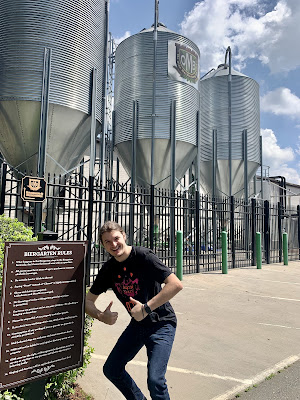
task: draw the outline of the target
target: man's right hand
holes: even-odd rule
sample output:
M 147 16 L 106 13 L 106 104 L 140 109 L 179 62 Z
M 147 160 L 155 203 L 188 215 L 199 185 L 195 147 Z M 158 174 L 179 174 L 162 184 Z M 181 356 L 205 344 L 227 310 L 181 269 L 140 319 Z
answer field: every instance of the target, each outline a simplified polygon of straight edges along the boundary
M 113 302 L 114 301 L 111 301 L 107 308 L 102 312 L 99 312 L 99 317 L 98 315 L 97 319 L 106 324 L 111 325 L 115 324 L 117 320 L 118 316 L 118 313 L 116 312 L 112 312 L 111 309 Z

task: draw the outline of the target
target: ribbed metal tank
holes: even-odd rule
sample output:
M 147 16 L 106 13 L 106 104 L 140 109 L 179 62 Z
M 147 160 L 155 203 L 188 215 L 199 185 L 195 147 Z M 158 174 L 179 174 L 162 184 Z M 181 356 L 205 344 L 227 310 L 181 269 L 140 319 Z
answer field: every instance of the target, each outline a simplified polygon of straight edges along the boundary
M 168 58 L 172 57 L 171 51 L 175 52 L 175 46 L 180 46 L 194 56 L 198 68 L 200 53 L 198 47 L 190 40 L 166 28 L 163 24 L 159 24 L 157 30 L 157 47 L 155 85 L 155 119 L 154 144 L 154 185 L 161 187 L 170 187 L 170 169 L 171 157 L 170 134 L 170 111 L 172 99 L 176 101 L 176 178 L 180 179 L 192 163 L 197 151 L 197 113 L 199 106 L 198 78 L 192 83 L 175 79 L 170 76 L 170 67 L 168 63 Z M 133 123 L 133 101 L 137 101 L 138 106 L 136 153 L 136 182 L 144 186 L 151 183 L 151 148 L 152 126 L 153 80 L 154 56 L 153 33 L 153 26 L 122 41 L 116 49 L 115 64 L 115 143 L 119 157 L 126 171 L 131 176 Z
M 229 176 L 229 162 L 230 158 L 229 147 L 230 130 L 229 117 L 229 89 L 228 82 L 229 70 L 228 65 L 222 64 L 216 70 L 212 70 L 200 80 L 200 96 L 201 124 L 200 147 L 200 164 L 201 183 L 208 192 L 212 194 L 214 169 L 213 160 L 213 130 L 217 130 L 216 139 L 216 177 L 216 196 L 230 195 Z M 259 94 L 259 86 L 256 81 L 232 69 L 231 94 L 231 134 L 232 144 L 231 148 L 232 170 L 232 195 L 243 196 L 244 180 L 244 170 L 243 131 L 247 129 L 247 174 L 249 182 L 254 175 L 260 163 L 260 117 Z
M 78 164 L 90 141 L 91 83 L 91 75 L 93 68 L 97 68 L 97 105 L 96 116 L 99 128 L 102 117 L 102 97 L 104 81 L 104 62 L 106 27 L 106 0 L 41 0 L 37 1 L 27 0 L 1 0 L 0 7 L 0 150 L 9 163 L 21 170 L 36 172 L 37 164 L 42 86 L 44 49 L 52 48 L 49 102 L 46 172 L 64 173 Z

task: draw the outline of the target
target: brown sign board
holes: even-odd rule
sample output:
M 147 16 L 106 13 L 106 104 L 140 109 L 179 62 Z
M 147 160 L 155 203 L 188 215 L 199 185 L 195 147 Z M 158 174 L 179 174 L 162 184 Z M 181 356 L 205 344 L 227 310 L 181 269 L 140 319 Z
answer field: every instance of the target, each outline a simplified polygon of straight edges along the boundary
M 14 387 L 68 370 L 82 366 L 83 362 L 85 283 L 85 257 L 87 249 L 87 242 L 65 241 L 40 241 L 36 242 L 6 242 L 5 247 L 3 274 L 1 312 L 0 337 L 1 356 L 0 361 L 0 390 Z
M 46 196 L 46 182 L 44 178 L 38 177 L 26 176 L 22 178 L 21 189 L 21 197 L 24 201 L 35 202 L 42 202 L 45 200 Z

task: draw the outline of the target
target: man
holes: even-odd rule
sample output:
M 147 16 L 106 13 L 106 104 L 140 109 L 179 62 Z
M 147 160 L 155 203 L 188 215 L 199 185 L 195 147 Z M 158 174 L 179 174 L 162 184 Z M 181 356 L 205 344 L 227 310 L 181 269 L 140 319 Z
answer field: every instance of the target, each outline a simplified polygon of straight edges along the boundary
M 145 345 L 147 350 L 148 362 L 148 377 L 147 382 L 150 395 L 152 400 L 170 400 L 165 377 L 167 366 L 171 351 L 176 329 L 176 317 L 169 300 L 183 288 L 182 283 L 159 259 L 151 250 L 142 247 L 130 246 L 126 244 L 126 235 L 121 226 L 115 222 L 109 221 L 100 228 L 100 240 L 106 250 L 112 257 L 103 265 L 86 297 L 86 313 L 104 323 L 111 325 L 117 321 L 118 313 L 112 311 L 112 301 L 104 311 L 100 311 L 95 304 L 99 295 L 111 288 L 130 314 L 131 320 L 128 326 L 118 340 L 104 365 L 103 370 L 106 377 L 120 390 L 127 400 L 145 400 L 146 398 L 125 369 L 126 364 L 133 359 L 140 349 Z M 162 289 L 161 283 L 165 284 Z

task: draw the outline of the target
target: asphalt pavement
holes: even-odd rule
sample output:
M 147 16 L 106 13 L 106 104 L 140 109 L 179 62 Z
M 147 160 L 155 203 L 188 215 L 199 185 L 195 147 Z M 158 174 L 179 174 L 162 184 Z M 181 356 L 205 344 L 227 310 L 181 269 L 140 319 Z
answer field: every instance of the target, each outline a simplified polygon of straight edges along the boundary
M 300 360 L 290 366 L 283 369 L 269 376 L 266 380 L 259 384 L 246 389 L 247 390 L 236 395 L 233 399 L 236 400 L 237 398 L 241 400 L 296 400 L 300 399 Z
M 171 400 L 230 400 L 236 398 L 262 400 L 292 400 L 299 399 L 300 387 L 299 377 L 300 365 L 300 262 L 293 261 L 286 266 L 279 264 L 264 265 L 260 271 L 254 267 L 229 270 L 226 275 L 218 271 L 183 276 L 184 288 L 171 302 L 178 316 L 178 327 L 166 377 L 168 382 Z M 112 309 L 119 312 L 118 322 L 112 326 L 105 325 L 97 321 L 94 322 L 90 343 L 95 349 L 92 359 L 84 375 L 78 381 L 84 391 L 92 395 L 95 400 L 120 400 L 125 398 L 104 376 L 102 370 L 103 364 L 119 336 L 129 321 L 129 317 L 111 290 L 97 298 L 97 304 L 100 309 L 104 309 L 110 301 L 114 301 Z M 146 382 L 147 358 L 143 348 L 128 366 L 128 370 L 145 395 L 149 398 Z

